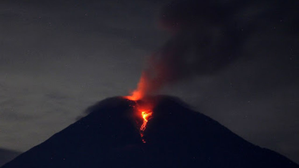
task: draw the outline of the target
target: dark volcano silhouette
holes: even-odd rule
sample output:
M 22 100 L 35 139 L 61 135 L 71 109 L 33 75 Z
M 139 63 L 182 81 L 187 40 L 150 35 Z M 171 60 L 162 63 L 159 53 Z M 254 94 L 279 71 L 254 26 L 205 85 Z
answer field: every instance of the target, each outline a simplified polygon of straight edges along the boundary
M 149 98 L 152 100 L 158 100 L 153 112 L 153 118 L 149 120 L 144 136 L 146 143 L 143 143 L 139 133 L 140 119 L 137 118 L 133 109 L 135 102 L 119 97 L 110 98 L 102 101 L 88 109 L 89 114 L 50 138 L 46 141 L 24 153 L 2 167 L 3 168 L 115 168 L 191 168 L 195 167 L 208 168 L 298 168 L 299 166 L 294 163 L 285 157 L 268 149 L 261 148 L 250 143 L 238 136 L 217 122 L 202 114 L 192 110 L 186 105 L 176 98 L 167 96 L 158 96 Z
M 0 148 L 0 167 L 9 161 L 13 159 L 21 153 L 16 151 L 5 149 Z

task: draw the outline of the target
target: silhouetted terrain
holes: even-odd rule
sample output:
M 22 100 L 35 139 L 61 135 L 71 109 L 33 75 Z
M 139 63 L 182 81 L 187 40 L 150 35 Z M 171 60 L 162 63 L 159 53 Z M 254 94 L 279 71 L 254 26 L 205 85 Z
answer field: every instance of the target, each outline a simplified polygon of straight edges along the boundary
M 133 111 L 134 102 L 118 97 L 110 98 L 102 101 L 88 109 L 89 114 L 60 132 L 54 135 L 46 141 L 22 154 L 1 168 L 64 168 L 68 167 L 77 168 L 112 168 L 116 167 L 123 168 L 194 168 L 224 168 L 298 168 L 299 166 L 283 156 L 267 149 L 261 148 L 250 143 L 241 138 L 217 122 L 202 114 L 194 111 L 189 108 L 183 103 L 175 98 L 166 96 L 150 97 L 150 100 L 159 100 L 153 111 L 153 118 L 149 120 L 145 134 L 145 139 L 147 143 L 143 144 L 139 132 L 140 122 Z
M 0 149 L 0 166 L 4 165 L 5 163 L 11 160 L 20 154 L 19 152 L 9 150 L 5 149 Z

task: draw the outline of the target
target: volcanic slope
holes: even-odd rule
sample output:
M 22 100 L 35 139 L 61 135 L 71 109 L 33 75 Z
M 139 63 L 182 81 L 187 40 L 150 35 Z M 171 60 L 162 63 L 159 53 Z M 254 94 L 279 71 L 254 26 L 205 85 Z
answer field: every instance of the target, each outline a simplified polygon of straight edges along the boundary
M 131 101 L 121 97 L 115 97 L 106 99 L 87 109 L 88 115 L 54 135 L 44 142 L 29 150 L 3 166 L 2 168 L 64 168 L 68 167 L 79 168 L 154 168 L 233 168 L 299 168 L 295 163 L 283 156 L 270 150 L 253 145 L 235 134 L 217 122 L 206 116 L 198 112 L 192 110 L 185 104 L 176 98 L 168 96 L 157 96 L 148 98 L 156 103 L 153 112 L 152 117 L 148 122 L 143 137 L 146 143 L 143 143 L 140 135 L 139 128 L 142 123 L 142 118 L 135 112 L 136 103 L 142 104 L 142 101 L 137 102 Z
M 6 149 L 4 149 L 0 148 L 0 166 L 4 165 L 5 163 L 13 159 L 20 154 L 19 152 Z

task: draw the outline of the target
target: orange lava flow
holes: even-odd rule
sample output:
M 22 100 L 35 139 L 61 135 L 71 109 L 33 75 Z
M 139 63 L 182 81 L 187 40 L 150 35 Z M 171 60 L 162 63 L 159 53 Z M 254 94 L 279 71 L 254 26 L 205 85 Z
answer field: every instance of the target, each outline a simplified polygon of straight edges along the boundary
M 144 132 L 146 128 L 148 121 L 152 115 L 152 104 L 145 102 L 146 103 L 138 104 L 134 107 L 138 113 L 138 117 L 139 115 L 142 117 L 143 121 L 142 125 L 140 127 L 140 135 L 144 144 L 145 143 L 147 142 L 143 139 L 144 135 Z M 131 95 L 127 96 L 125 96 L 125 98 L 136 102 L 144 97 L 147 90 L 146 78 L 143 73 L 140 79 L 137 89 L 132 92 Z
M 149 117 L 153 116 L 152 115 L 152 112 L 150 111 L 142 111 L 141 113 L 143 120 L 143 122 L 140 128 L 140 135 L 144 144 L 145 143 L 147 142 L 143 139 L 144 135 L 144 132 L 146 128 L 146 126 L 148 122 Z
M 150 107 L 147 103 L 147 105 L 138 105 L 138 104 L 134 107 L 137 112 L 138 112 L 138 116 L 139 116 L 143 119 L 142 124 L 139 129 L 141 138 L 142 138 L 143 143 L 147 143 L 146 142 L 143 137 L 144 137 L 144 132 L 146 129 L 147 124 L 149 120 L 152 116 L 153 112 L 152 111 L 151 105 Z
M 141 114 L 143 119 L 143 123 L 140 128 L 140 131 L 144 132 L 146 128 L 147 123 L 150 116 L 152 116 L 152 112 L 151 111 L 147 111 L 146 113 L 146 111 L 142 111 Z

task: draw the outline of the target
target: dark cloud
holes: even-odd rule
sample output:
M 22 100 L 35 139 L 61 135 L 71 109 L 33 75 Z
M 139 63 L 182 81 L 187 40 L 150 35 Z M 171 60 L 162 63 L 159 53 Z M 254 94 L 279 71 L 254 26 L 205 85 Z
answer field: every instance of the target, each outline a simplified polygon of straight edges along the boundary
M 189 0 L 187 1 L 174 1 L 164 6 L 160 16 L 160 24 L 167 30 L 171 32 L 172 36 L 151 58 L 148 68 L 145 73 L 151 84 L 148 87 L 148 92 L 156 91 L 160 89 L 164 86 L 188 78 L 193 78 L 197 76 L 204 75 L 214 74 L 222 70 L 231 64 L 240 57 L 249 57 L 248 60 L 252 60 L 255 55 L 249 55 L 245 56 L 244 49 L 250 39 L 256 35 L 266 33 L 266 37 L 260 38 L 271 47 L 286 47 L 286 44 L 272 42 L 266 39 L 280 38 L 280 36 L 287 36 L 282 40 L 286 40 L 288 47 L 293 48 L 294 41 L 288 39 L 290 34 L 295 37 L 298 37 L 298 32 L 296 28 L 296 21 L 298 21 L 297 9 L 294 7 L 296 2 L 274 1 L 275 2 L 259 1 L 207 1 Z M 267 59 L 273 62 L 278 60 L 278 62 L 284 61 L 281 66 L 289 67 L 288 59 L 293 59 L 292 63 L 298 63 L 298 56 L 294 55 L 290 57 L 276 53 L 270 53 L 272 58 L 266 58 L 270 55 L 258 59 Z M 256 47 L 253 49 L 257 52 L 262 48 Z M 296 70 L 298 74 L 298 70 L 293 68 L 292 70 Z M 267 78 L 263 78 L 268 82 Z

